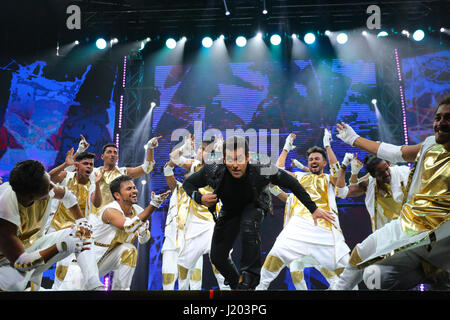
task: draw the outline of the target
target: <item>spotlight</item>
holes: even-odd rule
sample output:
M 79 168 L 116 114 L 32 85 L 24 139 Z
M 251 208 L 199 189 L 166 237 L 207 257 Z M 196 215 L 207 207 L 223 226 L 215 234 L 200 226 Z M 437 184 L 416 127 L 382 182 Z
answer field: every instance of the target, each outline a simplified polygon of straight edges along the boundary
M 78 45 L 79 43 L 79 41 L 77 40 L 73 42 L 75 43 L 73 44 Z
M 181 39 L 183 41 L 187 41 L 187 39 L 184 35 Z
M 367 36 L 368 32 L 367 34 L 367 31 L 363 30 L 365 31 L 361 31 L 363 32 L 361 33 L 363 36 Z
M 340 33 L 338 34 L 336 39 L 339 44 L 344 44 L 348 41 L 348 37 L 346 33 Z
M 208 48 L 210 48 L 213 44 L 213 40 L 209 37 L 205 37 L 204 39 L 203 37 L 202 43 L 203 47 Z
M 307 33 L 304 37 L 304 39 L 305 43 L 309 44 L 313 44 L 315 42 L 316 38 L 314 34 L 312 33 Z
M 227 10 L 225 13 L 226 16 L 229 16 L 230 15 L 230 11 Z
M 292 39 L 293 39 L 297 38 L 297 34 L 294 33 L 291 35 Z
M 141 184 L 144 185 L 146 185 L 147 181 L 146 183 L 146 180 L 141 180 Z
M 97 48 L 101 50 L 105 49 L 107 45 L 106 41 L 102 38 L 98 38 L 100 39 L 97 39 L 96 44 Z
M 385 37 L 389 35 L 388 34 L 386 31 L 382 31 L 378 33 L 377 38 L 381 37 Z
M 372 99 L 371 101 L 373 105 L 374 103 L 374 106 L 377 102 L 377 100 L 376 99 Z
M 221 40 L 224 40 L 225 38 L 225 36 L 223 34 L 219 36 L 220 41 Z
M 258 39 L 262 39 L 262 32 L 258 32 L 256 35 L 257 40 Z
M 409 38 L 410 34 L 407 30 L 402 30 L 401 34 L 404 35 Z
M 113 44 L 119 43 L 117 42 L 120 41 L 116 38 L 114 38 L 110 40 L 111 47 Z
M 330 30 L 326 30 L 325 33 L 326 36 L 330 36 L 331 35 L 331 31 Z
M 445 32 L 445 28 L 441 27 L 440 30 L 440 32 Z
M 281 42 L 281 37 L 277 34 L 275 34 L 271 36 L 270 40 L 271 44 L 276 46 L 280 44 Z
M 265 16 L 268 12 L 265 8 L 262 12 Z
M 173 38 L 169 38 L 168 40 L 167 38 L 166 44 L 167 48 L 172 49 L 174 49 L 176 46 L 176 42 Z
M 416 41 L 420 41 L 424 39 L 425 35 L 424 31 L 420 29 L 416 30 L 413 34 L 413 39 Z
M 236 45 L 240 47 L 244 47 L 246 45 L 247 41 L 245 37 L 241 36 L 240 36 L 236 38 Z

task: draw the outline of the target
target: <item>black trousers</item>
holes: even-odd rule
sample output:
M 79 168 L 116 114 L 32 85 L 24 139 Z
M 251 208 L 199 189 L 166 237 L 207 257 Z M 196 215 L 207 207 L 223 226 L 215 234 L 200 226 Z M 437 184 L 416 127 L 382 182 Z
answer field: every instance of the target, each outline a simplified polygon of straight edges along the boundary
M 232 287 L 239 282 L 240 275 L 245 273 L 249 278 L 259 280 L 261 265 L 261 249 L 260 226 L 263 216 L 263 211 L 251 204 L 239 211 L 227 211 L 221 210 L 218 215 L 214 230 L 211 247 L 210 256 L 211 261 L 217 269 L 224 277 L 226 282 Z M 239 273 L 229 254 L 239 233 L 241 236 L 242 248 L 240 264 L 240 271 Z

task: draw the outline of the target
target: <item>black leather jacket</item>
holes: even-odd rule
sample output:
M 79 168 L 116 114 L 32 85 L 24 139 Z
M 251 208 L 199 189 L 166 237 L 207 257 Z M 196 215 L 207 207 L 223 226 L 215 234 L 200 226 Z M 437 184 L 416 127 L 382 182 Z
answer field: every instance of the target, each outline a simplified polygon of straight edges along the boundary
M 268 185 L 273 184 L 291 190 L 294 194 L 305 206 L 312 214 L 317 208 L 316 204 L 311 199 L 309 195 L 306 191 L 296 179 L 281 169 L 271 166 L 248 163 L 248 176 L 254 196 L 256 207 L 260 208 L 266 213 L 272 213 L 272 200 Z M 187 178 L 183 184 L 183 188 L 188 195 L 201 205 L 201 195 L 198 191 L 198 189 L 208 185 L 213 189 L 216 194 L 222 182 L 225 172 L 227 169 L 225 164 L 206 164 L 198 171 Z M 269 172 L 269 174 L 263 174 Z

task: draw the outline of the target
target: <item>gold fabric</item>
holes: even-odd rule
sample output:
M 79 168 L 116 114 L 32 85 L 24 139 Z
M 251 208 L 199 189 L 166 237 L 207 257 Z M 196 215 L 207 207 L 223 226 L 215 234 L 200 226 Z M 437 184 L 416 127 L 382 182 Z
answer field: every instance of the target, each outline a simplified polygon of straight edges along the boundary
M 450 152 L 446 151 L 442 145 L 437 145 L 428 150 L 424 157 L 422 163 L 422 179 L 421 177 L 419 192 L 412 196 L 412 198 L 403 205 L 401 212 L 401 219 L 403 231 L 412 235 L 425 231 L 434 230 L 442 223 L 450 219 L 450 193 L 449 189 L 450 181 Z
M 283 261 L 278 257 L 270 255 L 268 255 L 264 263 L 263 267 L 267 270 L 272 272 L 279 271 L 284 265 Z
M 385 185 L 387 192 L 381 190 L 376 184 L 375 191 L 375 214 L 373 224 L 373 230 L 378 229 L 377 222 L 377 215 L 380 214 L 386 217 L 390 221 L 395 219 L 399 217 L 402 206 L 402 202 L 397 202 L 394 200 L 390 184 Z
M 162 279 L 163 285 L 167 285 L 173 283 L 175 280 L 175 274 L 171 273 L 162 273 Z
M 18 203 L 21 225 L 18 231 L 18 237 L 22 242 L 25 248 L 30 247 L 33 242 L 39 237 L 41 228 L 43 227 L 44 219 L 43 219 L 49 202 L 47 198 L 44 200 L 38 200 L 34 201 L 32 205 L 25 207 Z
M 182 187 L 177 188 L 177 200 L 178 198 L 177 205 L 177 228 L 181 230 L 184 229 L 185 224 L 191 201 L 191 199 L 186 193 Z
M 184 266 L 178 265 L 178 276 L 180 280 L 186 280 L 187 278 L 188 273 L 188 269 L 183 267 Z
M 135 248 L 130 248 L 125 250 L 124 250 L 121 255 L 120 264 L 132 267 L 136 267 L 137 261 L 137 249 Z
M 90 181 L 84 185 L 79 183 L 75 176 L 71 179 L 70 179 L 66 187 L 76 196 L 78 200 L 78 204 L 83 215 L 84 215 L 89 195 Z M 69 209 L 65 207 L 61 201 L 60 201 L 51 223 L 55 230 L 59 230 L 67 228 L 72 226 L 75 221 L 75 219 Z
M 211 213 L 206 206 L 202 205 L 199 204 L 194 201 L 190 201 L 193 208 L 193 214 L 202 220 L 213 221 L 213 218 Z M 209 186 L 205 186 L 207 187 L 200 188 L 199 191 L 202 195 L 206 194 L 214 192 L 213 191 L 213 189 Z M 216 212 L 220 211 L 220 202 L 218 202 L 216 206 Z
M 324 277 L 328 279 L 333 277 L 336 276 L 336 273 L 333 271 L 322 267 L 320 270 L 320 272 Z
M 68 271 L 68 266 L 62 265 L 58 265 L 56 268 L 55 273 L 55 277 L 62 281 L 64 280 L 66 275 Z
M 313 174 L 304 174 L 299 180 L 300 183 L 307 192 L 318 207 L 331 212 L 329 205 L 328 198 L 328 187 L 329 179 L 328 175 L 324 174 L 319 175 Z M 293 214 L 301 217 L 311 221 L 312 222 L 314 221 L 311 212 L 294 196 L 292 208 Z M 331 230 L 331 223 L 321 218 L 317 220 L 317 225 L 321 227 L 326 229 Z
M 202 270 L 201 270 L 197 268 L 195 268 L 190 277 L 190 280 L 194 281 L 198 281 L 197 282 L 202 280 Z
M 290 272 L 291 276 L 291 278 L 294 284 L 300 283 L 303 279 L 304 278 L 303 271 L 299 270 L 295 270 L 297 271 L 292 271 Z
M 104 167 L 102 166 L 103 167 L 99 167 L 99 171 L 105 173 L 103 173 L 103 177 L 99 184 L 101 192 L 102 198 L 102 203 L 100 207 L 98 207 L 92 206 L 91 212 L 97 215 L 99 215 L 100 212 L 103 207 L 107 204 L 113 201 L 114 201 L 114 199 L 110 190 L 110 183 L 116 178 L 122 175 L 123 175 L 117 167 L 116 167 L 112 170 L 108 171 L 104 171 Z M 124 174 L 127 175 L 126 171 Z

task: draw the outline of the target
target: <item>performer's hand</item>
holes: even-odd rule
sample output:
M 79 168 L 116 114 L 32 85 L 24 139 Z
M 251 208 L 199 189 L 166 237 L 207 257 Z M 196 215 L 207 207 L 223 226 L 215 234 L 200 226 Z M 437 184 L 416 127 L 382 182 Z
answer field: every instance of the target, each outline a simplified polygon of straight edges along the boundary
M 210 207 L 214 206 L 218 201 L 217 195 L 212 193 L 207 193 L 209 194 L 203 194 L 201 200 L 202 204 L 209 208 Z
M 358 175 L 363 165 L 361 161 L 357 159 L 358 155 L 357 152 L 353 158 L 350 163 L 351 165 L 351 174 L 354 175 Z
M 354 157 L 353 153 L 345 153 L 344 160 L 343 158 L 342 164 L 343 166 L 348 167 L 351 161 Z
M 72 147 L 66 154 L 65 163 L 67 167 L 72 166 L 73 166 L 75 162 L 74 159 L 74 150 Z
M 141 236 L 145 235 L 149 227 L 149 220 L 145 220 L 145 222 L 138 228 L 138 232 L 139 236 Z
M 291 159 L 291 164 L 302 170 L 303 170 L 307 171 L 304 169 L 308 167 L 305 167 L 302 163 L 295 159 Z
M 150 205 L 154 206 L 155 208 L 159 208 L 169 195 L 171 191 L 169 190 L 159 195 L 155 194 L 152 190 L 151 196 L 151 200 Z
M 76 154 L 78 154 L 83 152 L 87 150 L 87 149 L 90 145 L 86 140 L 84 136 L 80 134 L 81 138 L 80 142 L 79 143 L 78 148 L 76 152 Z
M 144 148 L 147 149 L 153 149 L 158 146 L 158 140 L 162 138 L 162 136 L 157 136 L 159 137 L 154 137 L 150 139 L 147 143 Z
M 290 133 L 286 139 L 285 144 L 283 148 L 285 150 L 288 152 L 297 147 L 293 145 L 294 139 L 295 141 L 296 135 L 293 133 L 291 133 L 291 135 Z
M 333 223 L 335 219 L 333 215 L 334 214 L 330 212 L 320 208 L 318 208 L 313 212 L 312 217 L 313 215 L 314 224 L 317 225 L 317 219 L 321 218 L 331 223 Z
M 337 131 L 339 132 L 336 136 L 344 142 L 352 146 L 354 142 L 359 136 L 353 129 L 351 126 L 343 122 L 340 123 L 342 124 L 337 123 Z
M 323 144 L 324 148 L 329 147 L 331 147 L 332 136 L 330 131 L 326 128 L 324 130 Z

